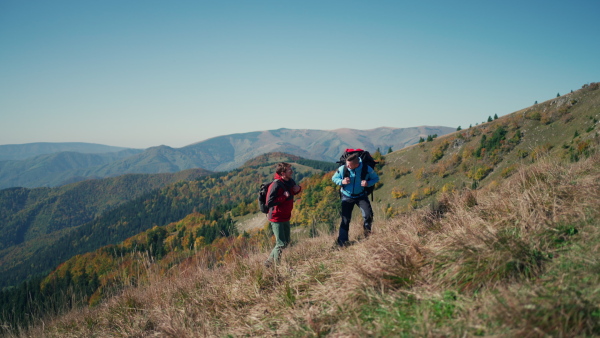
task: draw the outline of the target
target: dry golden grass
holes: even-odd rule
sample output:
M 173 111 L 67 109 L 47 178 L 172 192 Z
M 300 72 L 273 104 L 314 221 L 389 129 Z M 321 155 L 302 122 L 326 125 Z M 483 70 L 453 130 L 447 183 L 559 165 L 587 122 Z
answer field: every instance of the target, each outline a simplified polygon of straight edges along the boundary
M 596 155 L 586 160 L 572 164 L 557 164 L 548 160 L 520 170 L 494 188 L 472 191 L 458 191 L 443 195 L 435 208 L 415 210 L 390 220 L 377 219 L 374 234 L 366 240 L 356 237 L 361 225 L 356 221 L 351 225 L 354 245 L 340 250 L 331 249 L 335 236 L 327 234 L 314 238 L 301 238 L 285 252 L 282 264 L 268 269 L 263 264 L 268 252 L 258 250 L 209 270 L 200 257 L 180 268 L 177 274 L 162 276 L 148 268 L 149 281 L 146 285 L 129 288 L 96 308 L 75 311 L 27 331 L 23 336 L 48 337 L 104 337 L 307 336 L 353 337 L 378 336 L 591 336 L 600 334 L 600 277 L 600 237 L 598 217 L 600 201 L 600 157 Z

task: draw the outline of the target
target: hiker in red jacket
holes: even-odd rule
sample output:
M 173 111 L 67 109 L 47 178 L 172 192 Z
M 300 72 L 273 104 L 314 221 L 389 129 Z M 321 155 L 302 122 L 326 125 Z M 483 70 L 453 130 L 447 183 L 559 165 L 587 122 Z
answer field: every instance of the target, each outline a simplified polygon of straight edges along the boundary
M 272 262 L 278 263 L 282 251 L 290 242 L 290 220 L 293 207 L 293 196 L 301 193 L 301 187 L 297 185 L 292 178 L 293 170 L 290 164 L 283 162 L 277 165 L 273 183 L 269 187 L 266 199 L 266 204 L 269 209 L 267 217 L 271 223 L 273 232 L 276 238 L 276 244 L 265 264 L 269 267 Z

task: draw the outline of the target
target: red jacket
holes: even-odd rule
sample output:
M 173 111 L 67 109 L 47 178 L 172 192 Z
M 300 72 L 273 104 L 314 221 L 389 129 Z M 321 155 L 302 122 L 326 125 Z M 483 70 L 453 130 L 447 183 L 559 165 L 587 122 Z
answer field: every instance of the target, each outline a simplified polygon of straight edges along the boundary
M 266 199 L 266 203 L 269 208 L 268 219 L 272 222 L 286 222 L 290 220 L 293 207 L 293 196 L 299 193 L 301 190 L 294 194 L 292 189 L 296 184 L 293 178 L 287 181 L 283 180 L 279 174 L 275 173 L 274 177 L 275 181 L 269 187 Z M 289 192 L 289 197 L 285 196 L 285 191 Z

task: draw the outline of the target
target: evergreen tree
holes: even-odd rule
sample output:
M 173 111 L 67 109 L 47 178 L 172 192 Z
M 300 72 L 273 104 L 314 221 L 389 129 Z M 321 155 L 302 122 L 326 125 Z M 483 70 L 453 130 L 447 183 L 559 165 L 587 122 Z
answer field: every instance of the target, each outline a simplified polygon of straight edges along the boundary
M 457 131 L 458 131 L 462 130 L 461 126 L 458 126 L 456 130 Z
M 497 120 L 498 119 L 498 115 L 496 113 L 494 116 L 494 120 Z

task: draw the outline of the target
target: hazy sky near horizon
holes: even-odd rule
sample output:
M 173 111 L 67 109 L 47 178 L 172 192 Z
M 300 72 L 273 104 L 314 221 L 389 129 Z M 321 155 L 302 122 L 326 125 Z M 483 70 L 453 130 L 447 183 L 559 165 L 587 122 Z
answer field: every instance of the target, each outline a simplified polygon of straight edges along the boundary
M 583 84 L 600 81 L 600 38 L 598 31 L 600 0 L 546 1 L 343 1 L 339 0 L 313 1 L 161 1 L 1 0 L 0 5 L 0 145 L 39 142 L 86 142 L 137 148 L 165 145 L 179 147 L 221 135 L 282 128 L 317 129 L 435 126 L 464 127 L 482 122 L 495 114 L 501 116 L 580 88 Z

